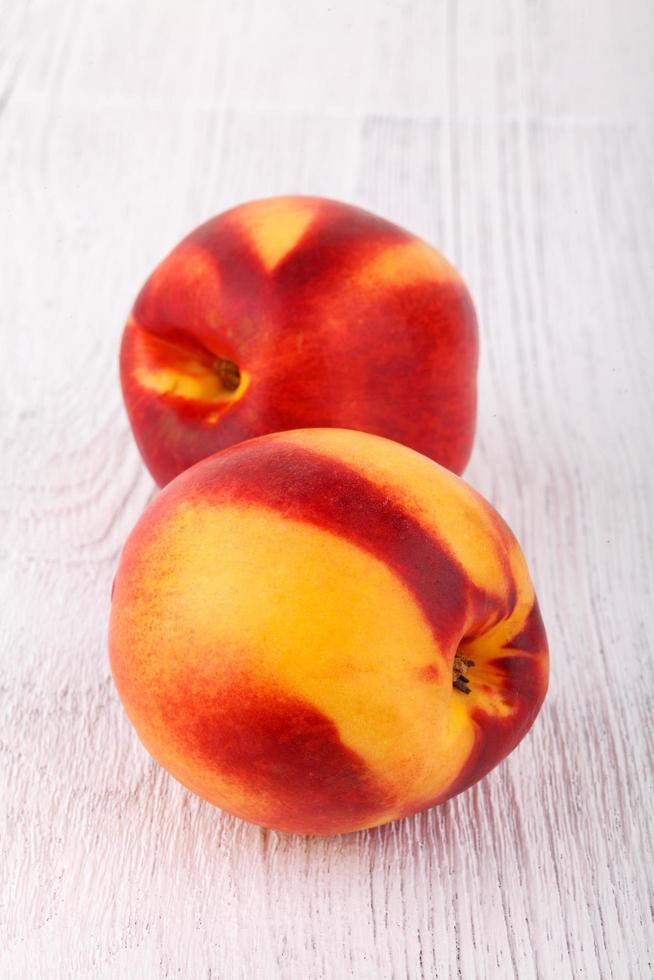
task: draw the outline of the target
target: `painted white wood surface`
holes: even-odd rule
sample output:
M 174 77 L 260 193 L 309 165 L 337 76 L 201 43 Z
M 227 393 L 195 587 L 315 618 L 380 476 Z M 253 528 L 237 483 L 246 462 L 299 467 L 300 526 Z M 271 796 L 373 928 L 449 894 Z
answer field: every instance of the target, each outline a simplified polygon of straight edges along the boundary
M 652 663 L 649 620 L 654 602 L 652 565 L 654 304 L 654 6 L 650 0 L 485 0 L 385 2 L 294 0 L 1 0 L 0 9 L 1 404 L 0 679 L 1 836 L 0 975 L 4 978 L 361 978 L 638 978 L 652 975 Z M 439 809 L 371 832 L 334 839 L 288 838 L 237 822 L 188 794 L 150 761 L 127 723 L 110 680 L 105 644 L 110 585 L 121 543 L 154 489 L 134 448 L 120 399 L 116 358 L 123 317 L 145 274 L 185 231 L 204 218 L 240 200 L 285 191 L 321 193 L 360 203 L 404 224 L 440 246 L 464 271 L 478 305 L 483 341 L 479 435 L 467 476 L 502 512 L 523 542 L 539 593 L 554 656 L 551 693 L 535 729 L 513 756 L 480 785 Z

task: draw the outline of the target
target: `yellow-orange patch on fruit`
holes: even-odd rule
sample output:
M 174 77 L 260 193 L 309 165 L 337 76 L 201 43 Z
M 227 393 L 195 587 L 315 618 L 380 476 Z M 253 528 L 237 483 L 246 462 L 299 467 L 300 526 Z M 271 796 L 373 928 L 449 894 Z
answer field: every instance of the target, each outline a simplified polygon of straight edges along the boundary
M 135 564 L 127 554 L 113 601 L 112 646 L 130 651 L 130 668 L 121 690 L 132 719 L 147 746 L 180 779 L 214 802 L 234 807 L 235 787 L 219 773 L 189 759 L 183 746 L 172 743 L 164 708 L 182 683 L 190 696 L 201 699 L 208 686 L 220 690 L 220 678 L 236 676 L 243 670 L 260 679 L 263 691 L 273 686 L 316 707 L 336 724 L 342 743 L 361 756 L 376 778 L 402 799 L 422 799 L 438 795 L 452 781 L 465 762 L 474 740 L 473 723 L 462 716 L 452 738 L 445 722 L 452 698 L 449 652 L 438 650 L 428 623 L 411 593 L 385 564 L 339 536 L 255 505 L 193 503 L 182 504 L 142 549 Z M 257 806 L 247 786 L 239 786 L 237 799 L 253 820 Z M 379 822 L 393 817 L 391 812 L 379 815 Z M 130 708 L 130 686 L 135 692 Z
M 197 402 L 230 402 L 243 393 L 248 381 L 247 377 L 241 371 L 241 382 L 237 391 L 228 391 L 224 386 L 216 370 L 205 369 L 202 365 L 190 360 L 184 368 L 176 369 L 164 368 L 147 369 L 138 365 L 134 371 L 134 377 L 142 387 L 158 394 L 164 394 L 182 398 Z M 217 421 L 215 414 L 208 417 L 208 421 Z
M 221 400 L 226 399 L 228 394 L 224 389 L 219 379 L 215 373 L 201 369 L 198 365 L 190 363 L 185 370 L 173 370 L 169 368 L 153 369 L 147 369 L 141 366 L 137 366 L 134 371 L 134 377 L 142 387 L 157 394 L 164 394 L 192 400 L 207 401 Z
M 386 439 L 371 436 L 355 443 L 349 430 L 337 429 L 321 430 L 320 453 L 348 464 L 384 488 L 442 542 L 461 566 L 472 583 L 495 596 L 503 596 L 511 589 L 511 568 L 507 565 L 505 553 L 508 544 L 516 548 L 515 573 L 521 572 L 520 580 L 528 594 L 524 600 L 531 602 L 533 590 L 519 549 L 506 525 L 497 523 L 497 516 L 471 488 L 449 471 L 413 450 L 402 446 L 402 468 L 398 470 L 398 446 Z M 312 448 L 315 443 L 310 429 L 284 433 L 283 440 Z
M 132 319 L 133 377 L 142 388 L 160 395 L 168 395 L 196 402 L 226 403 L 241 397 L 248 385 L 249 379 L 248 373 L 240 370 L 240 380 L 237 388 L 232 390 L 225 386 L 220 366 L 222 360 L 207 350 L 203 351 L 193 348 L 188 348 L 141 329 Z
M 315 216 L 315 206 L 310 203 L 292 199 L 274 199 L 255 202 L 239 209 L 235 217 L 240 227 L 244 229 L 261 260 L 268 271 L 272 271 L 280 262 L 298 243 Z
M 364 263 L 354 272 L 353 279 L 359 285 L 370 287 L 381 285 L 392 287 L 400 287 L 424 281 L 450 281 L 459 279 L 458 273 L 445 257 L 436 250 L 419 239 L 416 239 L 388 247 Z
M 517 713 L 519 706 L 518 702 L 504 694 L 502 690 L 505 679 L 500 671 L 494 670 L 489 666 L 484 667 L 478 660 L 470 671 L 474 679 L 465 705 L 467 711 L 474 708 L 480 710 L 493 717 L 503 719 Z

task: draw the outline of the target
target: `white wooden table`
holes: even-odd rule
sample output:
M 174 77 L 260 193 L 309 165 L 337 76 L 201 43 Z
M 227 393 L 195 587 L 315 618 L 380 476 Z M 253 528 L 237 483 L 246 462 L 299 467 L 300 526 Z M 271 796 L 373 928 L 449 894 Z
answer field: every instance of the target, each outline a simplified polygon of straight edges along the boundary
M 0 0 L 1 437 L 0 652 L 1 855 L 0 976 L 8 978 L 211 978 L 215 980 L 386 980 L 392 978 L 640 978 L 652 976 L 653 761 L 651 619 L 654 608 L 652 554 L 654 339 L 654 4 L 649 0 L 411 0 L 235 0 Z M 117 382 L 117 351 L 123 318 L 142 279 L 170 246 L 200 220 L 242 199 L 289 191 L 323 194 L 359 203 L 405 225 L 440 246 L 462 268 L 477 302 L 482 330 L 480 421 L 468 479 L 493 501 L 521 538 L 539 593 L 554 656 L 551 691 L 540 720 L 516 753 L 478 786 L 437 810 L 370 832 L 328 840 L 287 837 L 242 824 L 186 793 L 148 758 L 126 720 L 110 679 L 105 646 L 110 586 L 121 544 L 154 489 L 132 443 Z

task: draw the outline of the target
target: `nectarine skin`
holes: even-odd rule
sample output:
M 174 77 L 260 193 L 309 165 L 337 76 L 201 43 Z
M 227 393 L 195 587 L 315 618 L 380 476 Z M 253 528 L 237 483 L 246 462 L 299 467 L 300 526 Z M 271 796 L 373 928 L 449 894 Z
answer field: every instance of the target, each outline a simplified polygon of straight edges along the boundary
M 110 626 L 110 657 L 115 680 L 128 714 L 145 746 L 175 777 L 204 798 L 245 819 L 279 830 L 331 835 L 374 826 L 442 802 L 479 780 L 515 747 L 534 721 L 547 689 L 548 647 L 534 592 L 519 544 L 494 509 L 457 476 L 416 452 L 383 438 L 347 430 L 295 430 L 248 441 L 203 461 L 179 476 L 148 506 L 125 545 L 115 580 Z
M 120 362 L 124 400 L 139 449 L 154 478 L 161 486 L 198 460 L 245 439 L 276 431 L 313 426 L 347 427 L 383 435 L 415 448 L 456 472 L 462 472 L 471 451 L 476 413 L 477 324 L 471 298 L 457 271 L 433 248 L 390 222 L 355 207 L 321 198 L 296 196 L 253 201 L 223 213 L 190 233 L 154 271 L 138 296 L 124 331 Z

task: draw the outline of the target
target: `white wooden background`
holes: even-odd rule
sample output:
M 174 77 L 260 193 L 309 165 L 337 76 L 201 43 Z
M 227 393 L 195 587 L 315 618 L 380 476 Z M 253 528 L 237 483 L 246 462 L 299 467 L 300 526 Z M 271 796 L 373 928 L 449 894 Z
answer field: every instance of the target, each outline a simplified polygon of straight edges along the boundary
M 654 603 L 652 555 L 654 335 L 654 6 L 651 0 L 138 0 L 0 0 L 1 442 L 0 681 L 1 831 L 0 974 L 1 978 L 211 978 L 215 980 L 389 980 L 393 978 L 644 978 L 652 975 L 653 759 L 651 621 Z M 553 660 L 552 692 L 532 733 L 510 759 L 477 787 L 435 811 L 373 831 L 334 839 L 289 838 L 240 823 L 188 794 L 150 761 L 127 723 L 110 679 L 105 642 L 110 586 L 121 543 L 154 490 L 131 440 L 117 381 L 117 350 L 124 316 L 144 276 L 181 235 L 213 212 L 254 196 L 295 190 L 357 201 L 434 241 L 460 266 L 477 301 L 483 342 L 479 431 L 467 478 L 499 507 L 524 544 L 549 630 Z

